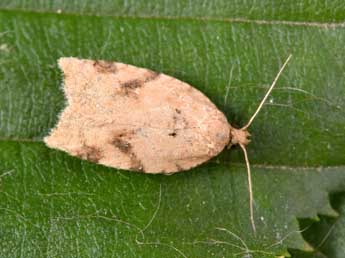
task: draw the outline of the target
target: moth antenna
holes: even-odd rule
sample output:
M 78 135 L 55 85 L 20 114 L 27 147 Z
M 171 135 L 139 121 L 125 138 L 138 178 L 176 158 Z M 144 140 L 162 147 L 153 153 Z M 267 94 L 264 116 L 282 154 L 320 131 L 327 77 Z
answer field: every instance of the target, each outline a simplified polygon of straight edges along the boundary
M 274 80 L 266 94 L 259 105 L 255 112 L 252 116 L 248 122 L 245 126 L 240 129 L 242 130 L 246 130 L 250 126 L 254 119 L 257 115 L 261 109 L 267 99 L 277 82 L 281 74 L 285 68 L 292 56 L 292 54 L 290 54 L 287 59 L 283 65 L 280 69 Z
M 245 159 L 247 170 L 247 176 L 249 195 L 250 216 L 251 225 L 255 235 L 256 231 L 256 228 L 254 218 L 254 212 L 253 203 L 254 201 L 253 196 L 252 181 L 251 176 L 251 172 L 250 165 L 245 145 L 241 144 L 239 144 L 241 148 L 243 151 Z
M 249 198 L 250 214 L 250 219 L 252 227 L 255 235 L 256 229 L 254 218 L 254 209 L 253 205 L 254 201 L 253 195 L 252 182 L 250 165 L 247 152 L 245 147 L 250 141 L 246 138 L 250 136 L 247 130 L 263 106 L 268 97 L 276 84 L 279 78 L 292 56 L 291 54 L 290 54 L 280 69 L 271 85 L 269 89 L 260 103 L 258 107 L 246 125 L 240 129 L 231 128 L 231 139 L 230 146 L 232 145 L 239 144 L 244 154 L 246 164 L 248 181 Z

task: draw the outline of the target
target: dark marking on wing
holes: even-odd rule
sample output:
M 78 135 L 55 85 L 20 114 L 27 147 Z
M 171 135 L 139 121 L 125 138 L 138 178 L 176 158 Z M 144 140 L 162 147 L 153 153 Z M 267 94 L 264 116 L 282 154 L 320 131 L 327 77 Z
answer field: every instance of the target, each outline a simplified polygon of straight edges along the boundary
M 132 154 L 131 152 L 130 156 L 132 164 L 130 168 L 132 170 L 143 172 L 145 171 L 144 167 L 142 163 L 133 152 Z
M 173 132 L 168 134 L 168 135 L 172 137 L 176 137 L 177 136 L 177 132 L 174 130 Z
M 116 73 L 117 71 L 117 70 L 116 66 L 114 62 L 112 62 L 101 60 L 98 60 L 94 61 L 93 65 L 97 72 L 104 73 Z
M 131 165 L 130 169 L 132 170 L 139 171 L 144 171 L 144 167 L 141 161 L 140 160 L 133 151 L 133 148 L 131 144 L 120 136 L 117 138 L 113 139 L 112 144 L 124 154 L 128 155 L 131 161 Z
M 130 143 L 126 141 L 119 138 L 115 138 L 112 142 L 115 147 L 117 148 L 123 153 L 127 154 L 131 152 L 132 147 Z
M 82 149 L 75 155 L 78 156 L 80 158 L 96 163 L 98 163 L 100 159 L 104 158 L 103 157 L 103 153 L 102 150 L 93 146 L 84 145 Z
M 185 169 L 177 163 L 175 163 L 175 165 L 177 169 L 178 172 L 182 171 Z
M 144 82 L 141 80 L 137 79 L 133 79 L 133 80 L 128 81 L 121 84 L 121 87 L 125 90 L 129 90 L 130 88 L 130 90 L 138 88 L 142 86 Z
M 127 81 L 120 84 L 120 94 L 127 96 L 135 97 L 136 95 L 134 91 L 136 89 L 144 86 L 146 82 L 147 83 L 150 82 L 158 78 L 160 74 L 156 72 L 148 70 L 146 74 L 145 74 L 143 78 L 138 78 Z
M 160 76 L 160 73 L 154 71 L 148 70 L 144 80 L 145 83 L 148 82 L 152 81 L 156 79 Z
M 180 130 L 188 128 L 188 123 L 186 119 L 182 114 L 181 116 L 182 111 L 180 109 L 176 108 L 175 108 L 172 115 L 172 124 L 173 130 L 171 133 L 167 134 L 172 137 L 176 137 L 178 133 L 176 133 Z
M 135 134 L 135 130 L 129 129 L 123 129 L 121 130 L 115 131 L 113 135 L 114 135 L 114 138 L 119 138 L 117 137 L 124 139 L 122 138 L 131 139 L 134 134 Z

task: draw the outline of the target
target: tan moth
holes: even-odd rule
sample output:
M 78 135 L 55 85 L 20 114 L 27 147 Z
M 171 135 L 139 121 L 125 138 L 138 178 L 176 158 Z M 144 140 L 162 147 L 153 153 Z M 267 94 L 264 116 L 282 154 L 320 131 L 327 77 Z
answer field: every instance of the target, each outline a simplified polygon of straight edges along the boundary
M 249 134 L 247 130 L 258 113 L 275 85 L 280 75 L 291 57 L 291 54 L 281 68 L 265 96 L 249 121 L 244 127 L 237 129 L 231 126 L 222 112 L 202 93 L 188 84 L 170 76 L 164 74 L 122 63 L 71 58 L 59 58 L 58 63 L 64 75 L 64 90 L 67 101 L 67 105 L 61 114 L 56 126 L 44 140 L 49 147 L 58 149 L 83 159 L 110 167 L 156 174 L 160 173 L 167 174 L 188 170 L 204 162 L 217 155 L 227 146 L 238 145 L 242 148 L 247 166 L 250 201 L 250 218 L 254 232 L 253 198 L 251 174 L 248 158 L 245 146 L 249 143 Z

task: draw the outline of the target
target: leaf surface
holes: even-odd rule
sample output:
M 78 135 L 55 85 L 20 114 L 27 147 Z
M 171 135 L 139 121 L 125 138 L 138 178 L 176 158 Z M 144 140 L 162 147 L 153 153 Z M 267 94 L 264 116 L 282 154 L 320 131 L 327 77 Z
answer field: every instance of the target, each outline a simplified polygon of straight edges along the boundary
M 91 14 L 113 16 L 125 16 L 158 17 L 188 17 L 194 19 L 231 19 L 250 20 L 273 21 L 325 22 L 343 22 L 345 17 L 345 5 L 344 1 L 340 0 L 327 1 L 323 0 L 313 1 L 304 0 L 294 1 L 281 1 L 263 0 L 259 1 L 251 0 L 244 1 L 234 0 L 229 1 L 223 0 L 214 0 L 210 1 L 198 0 L 153 0 L 149 1 L 139 0 L 130 0 L 126 1 L 118 0 L 103 0 L 99 1 L 87 0 L 44 0 L 40 1 L 32 0 L 1 0 L 0 7 L 4 9 L 31 10 L 37 12 L 61 12 L 81 14 Z
M 71 255 L 85 257 L 182 257 L 240 257 L 250 253 L 253 257 L 272 257 L 286 253 L 288 247 L 306 250 L 310 248 L 301 236 L 297 218 L 317 218 L 318 214 L 336 216 L 328 201 L 328 193 L 344 189 L 345 181 L 344 137 L 345 119 L 345 68 L 344 55 L 345 30 L 342 24 L 328 24 L 343 19 L 340 15 L 330 15 L 320 0 L 309 8 L 319 10 L 321 14 L 309 18 L 306 7 L 296 16 L 279 16 L 279 8 L 271 3 L 269 10 L 261 16 L 257 14 L 263 7 L 258 4 L 243 22 L 236 20 L 247 6 L 232 15 L 230 5 L 222 9 L 214 0 L 215 9 L 182 8 L 183 1 L 177 1 L 180 5 L 166 2 L 167 8 L 160 2 L 156 3 L 157 9 L 146 10 L 139 1 L 131 3 L 127 9 L 120 5 L 117 12 L 112 12 L 110 1 L 103 1 L 97 10 L 91 2 L 1 1 L 0 6 L 0 157 L 0 246 L 3 256 L 58 257 Z M 282 64 L 291 52 L 293 57 L 268 102 L 250 129 L 254 140 L 248 147 L 253 173 L 257 235 L 253 235 L 250 226 L 246 173 L 243 163 L 243 156 L 239 149 L 226 150 L 213 160 L 191 171 L 171 176 L 155 176 L 119 171 L 88 163 L 45 147 L 41 140 L 55 124 L 64 105 L 64 97 L 61 88 L 61 75 L 55 60 L 62 56 L 114 60 L 148 68 L 174 76 L 193 85 L 204 93 L 225 113 L 232 125 L 241 126 L 249 119 Z M 214 17 L 214 19 L 198 19 L 201 17 Z M 285 21 L 303 21 L 297 24 Z M 63 9 L 61 14 L 53 12 Z

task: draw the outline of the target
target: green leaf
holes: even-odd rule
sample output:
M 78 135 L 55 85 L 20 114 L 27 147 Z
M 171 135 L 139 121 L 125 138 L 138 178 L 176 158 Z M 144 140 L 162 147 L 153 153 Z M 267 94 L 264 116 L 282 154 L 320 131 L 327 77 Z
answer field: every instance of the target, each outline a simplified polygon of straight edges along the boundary
M 41 143 L 30 142 L 22 143 L 7 141 L 1 143 L 2 152 L 0 156 L 1 172 L 1 239 L 0 243 L 2 254 L 13 257 L 25 253 L 27 257 L 47 256 L 52 257 L 64 257 L 71 253 L 85 257 L 110 257 L 116 254 L 120 257 L 162 257 L 168 252 L 170 257 L 187 257 L 222 256 L 229 257 L 235 254 L 245 254 L 247 249 L 252 250 L 254 257 L 274 257 L 274 254 L 284 252 L 286 246 L 297 248 L 304 248 L 304 242 L 299 233 L 296 217 L 316 217 L 318 212 L 331 215 L 335 213 L 328 204 L 327 189 L 344 188 L 345 176 L 343 168 L 313 169 L 264 168 L 254 167 L 255 197 L 255 206 L 258 230 L 256 237 L 251 231 L 249 219 L 245 169 L 242 165 L 209 163 L 192 171 L 171 176 L 155 176 L 117 171 L 82 161 L 57 151 L 49 150 Z
M 303 220 L 303 226 L 308 228 L 303 234 L 306 239 L 313 245 L 315 251 L 310 253 L 309 252 L 309 257 L 326 257 L 343 258 L 345 251 L 345 245 L 344 247 L 345 236 L 344 232 L 345 226 L 345 198 L 344 193 L 339 193 L 332 196 L 332 204 L 337 211 L 339 211 L 339 216 L 335 217 L 323 216 L 320 217 L 320 221 Z M 299 254 L 298 258 L 299 257 L 306 257 L 305 254 Z
M 154 1 L 147 6 L 140 1 L 126 2 L 104 1 L 98 6 L 95 1 L 0 1 L 0 109 L 0 249 L 3 257 L 63 257 L 70 256 L 93 257 L 240 257 L 250 254 L 254 257 L 272 257 L 287 253 L 287 248 L 307 250 L 311 248 L 302 238 L 297 218 L 318 218 L 318 214 L 336 216 L 328 201 L 328 193 L 344 189 L 345 179 L 344 137 L 345 119 L 345 68 L 344 55 L 345 30 L 343 24 L 321 23 L 344 20 L 344 4 L 340 1 L 337 9 L 331 8 L 332 4 L 316 1 L 313 5 L 300 1 L 306 7 L 293 14 L 297 4 L 278 6 L 271 1 L 243 5 L 212 1 L 214 9 L 186 1 Z M 60 74 L 55 60 L 62 56 L 115 60 L 163 72 L 194 85 L 208 96 L 226 115 L 233 125 L 242 126 L 253 113 L 279 68 L 291 52 L 293 57 L 268 102 L 250 129 L 253 140 L 248 149 L 253 171 L 255 214 L 258 231 L 254 236 L 250 226 L 246 172 L 243 162 L 243 156 L 239 149 L 225 150 L 219 157 L 191 171 L 171 176 L 156 176 L 120 171 L 89 163 L 45 147 L 41 140 L 55 124 L 64 104 Z M 52 13 L 60 9 L 63 13 Z
M 231 0 L 233 1 L 215 0 L 210 1 L 198 0 L 160 0 L 142 1 L 134 0 L 130 1 L 114 0 L 104 0 L 100 1 L 86 0 L 72 0 L 68 1 L 60 0 L 2 0 L 0 3 L 0 8 L 7 9 L 32 10 L 42 12 L 50 11 L 55 12 L 59 12 L 91 14 L 115 16 L 172 17 L 188 17 L 206 19 L 245 19 L 269 21 L 274 20 L 280 20 L 299 21 L 306 22 L 310 21 L 323 22 L 344 21 L 345 15 L 345 4 L 343 0 L 321 1 L 322 0 L 314 1 L 303 0 L 295 1 L 283 1 L 265 0 L 257 1 L 253 0 L 241 1 Z

